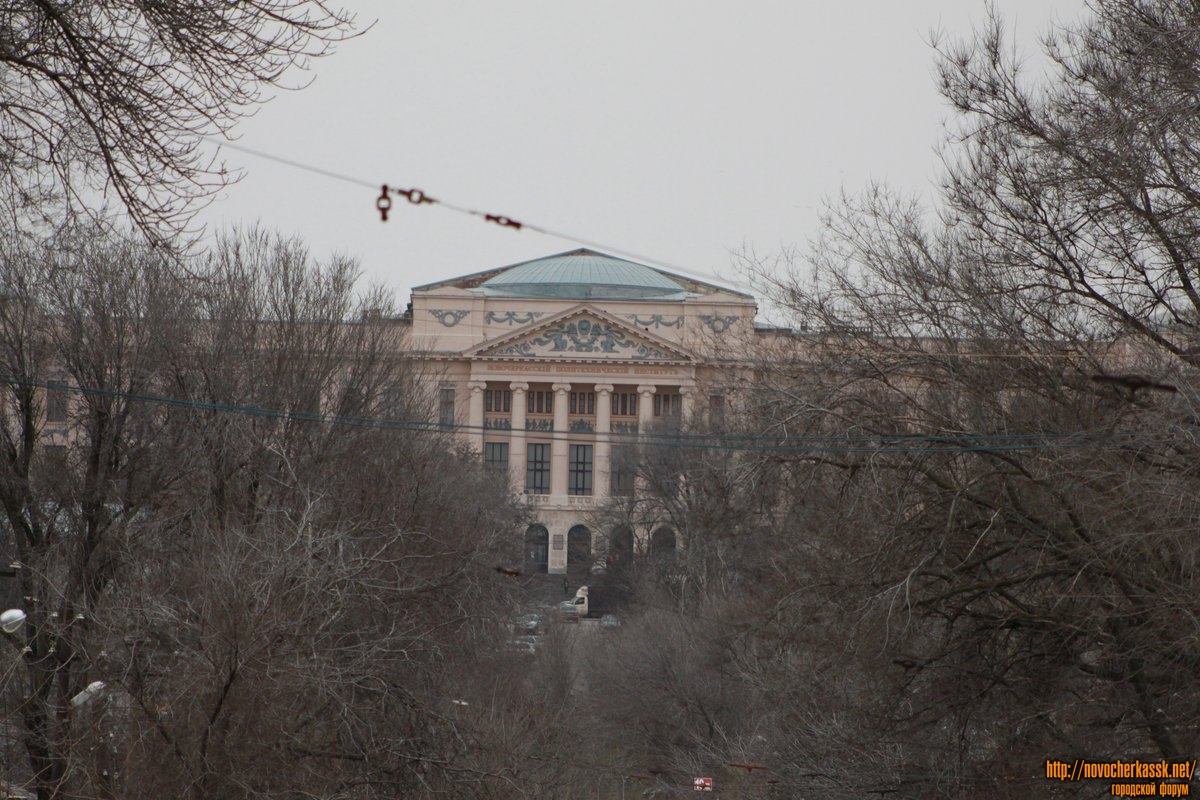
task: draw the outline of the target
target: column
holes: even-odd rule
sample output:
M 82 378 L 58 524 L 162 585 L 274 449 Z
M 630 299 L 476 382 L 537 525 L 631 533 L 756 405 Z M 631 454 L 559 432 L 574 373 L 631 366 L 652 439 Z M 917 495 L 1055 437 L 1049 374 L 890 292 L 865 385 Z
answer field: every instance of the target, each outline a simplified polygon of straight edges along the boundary
M 637 391 L 639 395 L 638 406 L 638 434 L 643 437 L 649 430 L 653 419 L 653 400 L 657 387 L 653 385 L 637 385 Z M 634 481 L 634 492 L 636 496 L 641 497 L 646 495 L 646 479 L 639 471 Z M 636 551 L 637 535 L 635 531 L 634 547 Z
M 470 393 L 469 400 L 467 442 L 472 449 L 481 454 L 483 449 L 484 397 L 483 393 L 486 388 L 486 381 L 469 381 L 467 385 Z
M 553 383 L 552 388 L 555 393 L 554 402 L 553 435 L 551 450 L 551 496 L 561 498 L 567 494 L 568 476 L 568 418 L 570 383 Z
M 526 479 L 526 460 L 527 456 L 526 445 L 526 393 L 529 387 L 528 382 L 513 382 L 508 385 L 512 393 L 511 428 L 509 440 L 509 467 L 513 491 L 519 494 L 524 491 Z
M 611 395 L 614 390 L 613 384 L 598 384 L 594 387 L 597 397 L 595 450 L 593 484 L 593 495 L 598 501 L 609 496 L 610 486 L 611 451 Z
M 653 419 L 653 401 L 657 386 L 651 385 L 638 385 L 637 390 L 639 395 L 638 416 L 638 428 L 639 434 L 644 434 L 648 431 Z
M 694 408 L 696 389 L 695 385 L 691 384 L 685 384 L 679 386 L 679 391 L 681 398 L 681 411 L 680 418 L 681 428 L 686 430 L 690 425 Z

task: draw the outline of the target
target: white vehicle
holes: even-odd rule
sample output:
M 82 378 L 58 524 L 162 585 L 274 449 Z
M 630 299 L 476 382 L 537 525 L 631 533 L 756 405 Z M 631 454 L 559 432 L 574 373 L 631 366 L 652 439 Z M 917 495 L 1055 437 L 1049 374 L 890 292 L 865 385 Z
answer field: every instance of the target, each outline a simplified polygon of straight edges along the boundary
M 576 621 L 588 617 L 588 593 L 589 591 L 587 586 L 581 586 L 577 591 L 575 597 L 570 600 L 564 601 L 559 604 L 559 611 L 564 615 L 566 619 Z

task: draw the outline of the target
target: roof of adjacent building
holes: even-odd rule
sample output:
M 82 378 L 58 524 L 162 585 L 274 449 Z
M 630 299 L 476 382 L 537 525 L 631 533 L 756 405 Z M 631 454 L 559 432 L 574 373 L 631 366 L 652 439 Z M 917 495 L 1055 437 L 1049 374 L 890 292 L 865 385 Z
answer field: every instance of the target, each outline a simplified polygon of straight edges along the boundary
M 743 293 L 675 275 L 635 262 L 583 248 L 448 280 L 415 287 L 418 291 L 450 286 L 465 289 L 475 289 L 489 296 L 585 300 L 592 299 L 631 300 L 683 300 L 689 293 L 706 294 L 718 291 L 739 295 Z

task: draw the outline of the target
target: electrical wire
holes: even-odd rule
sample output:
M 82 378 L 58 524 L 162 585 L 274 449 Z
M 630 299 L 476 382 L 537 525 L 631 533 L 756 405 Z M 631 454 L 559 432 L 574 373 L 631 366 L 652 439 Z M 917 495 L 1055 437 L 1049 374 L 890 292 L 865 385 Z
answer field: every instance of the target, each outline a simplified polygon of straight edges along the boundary
M 376 207 L 386 221 L 388 212 L 391 208 L 391 195 L 402 197 L 414 205 L 432 204 L 441 206 L 450 211 L 516 230 L 523 229 L 607 253 L 658 265 L 671 271 L 705 281 L 713 281 L 748 290 L 753 288 L 744 283 L 700 272 L 584 237 L 535 224 L 520 222 L 509 216 L 487 212 L 435 198 L 420 189 L 398 189 L 386 184 L 374 183 L 352 176 L 234 143 L 210 137 L 201 137 L 213 144 L 331 179 L 381 191 Z
M 1169 432 L 1108 431 L 1104 432 L 1053 432 L 1030 434 L 889 434 L 785 435 L 611 431 L 608 435 L 611 444 L 636 444 L 657 448 L 795 454 L 822 454 L 929 453 L 950 454 L 957 453 L 1065 450 L 1098 450 L 1175 445 L 1175 436 Z M 0 377 L 0 383 L 105 397 L 178 408 L 349 427 L 442 434 L 512 434 L 510 429 L 435 421 L 366 416 L 347 416 L 271 408 L 262 406 L 197 400 L 84 386 L 65 386 L 57 382 L 10 376 Z M 605 436 L 592 431 L 524 430 L 525 434 L 539 441 L 577 441 L 577 433 Z
M 325 177 L 372 189 L 377 189 L 379 185 L 350 176 L 310 165 L 297 161 L 243 146 L 234 142 L 219 140 L 205 135 L 204 139 L 220 147 L 224 147 L 278 163 Z

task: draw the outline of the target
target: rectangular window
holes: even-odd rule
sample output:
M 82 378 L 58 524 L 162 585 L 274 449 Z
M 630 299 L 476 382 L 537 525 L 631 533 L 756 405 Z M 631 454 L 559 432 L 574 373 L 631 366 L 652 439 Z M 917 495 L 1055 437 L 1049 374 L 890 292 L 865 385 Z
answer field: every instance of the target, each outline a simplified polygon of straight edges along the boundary
M 68 406 L 67 385 L 60 381 L 49 381 L 47 385 L 46 400 L 46 422 L 66 422 L 68 418 Z
M 679 416 L 681 409 L 681 396 L 676 394 L 654 394 L 654 407 L 653 412 L 655 417 L 670 416 Z
M 507 470 L 509 458 L 509 445 L 505 442 L 484 442 L 484 463 L 487 468 L 502 471 Z
M 588 415 L 595 414 L 595 392 L 571 392 L 569 396 L 569 414 Z
M 67 448 L 63 445 L 47 445 L 45 449 L 47 472 L 52 476 L 60 480 L 62 479 L 67 468 Z
M 380 410 L 385 417 L 391 419 L 397 419 L 404 416 L 404 395 L 401 386 L 397 384 L 391 384 L 382 389 L 380 395 Z
M 526 492 L 532 494 L 549 494 L 550 488 L 550 444 L 527 444 L 527 463 Z
M 638 394 L 629 392 L 613 393 L 611 399 L 611 412 L 612 416 L 637 416 L 637 404 Z
M 506 413 L 511 411 L 511 390 L 493 390 L 489 389 L 484 391 L 484 412 Z
M 724 424 L 725 416 L 725 396 L 721 394 L 713 394 L 709 396 L 709 425 L 714 428 L 719 428 Z
M 553 413 L 553 407 L 554 393 L 551 391 L 531 391 L 527 393 L 527 413 Z
M 439 425 L 444 429 L 452 428 L 455 424 L 455 388 L 444 386 L 440 388 L 439 405 Z
M 573 495 L 592 495 L 593 455 L 593 445 L 577 445 L 571 444 L 569 448 L 569 477 L 568 494 Z
M 610 468 L 610 495 L 615 496 L 629 496 L 633 494 L 634 486 L 634 448 L 627 446 L 617 446 L 612 449 Z

